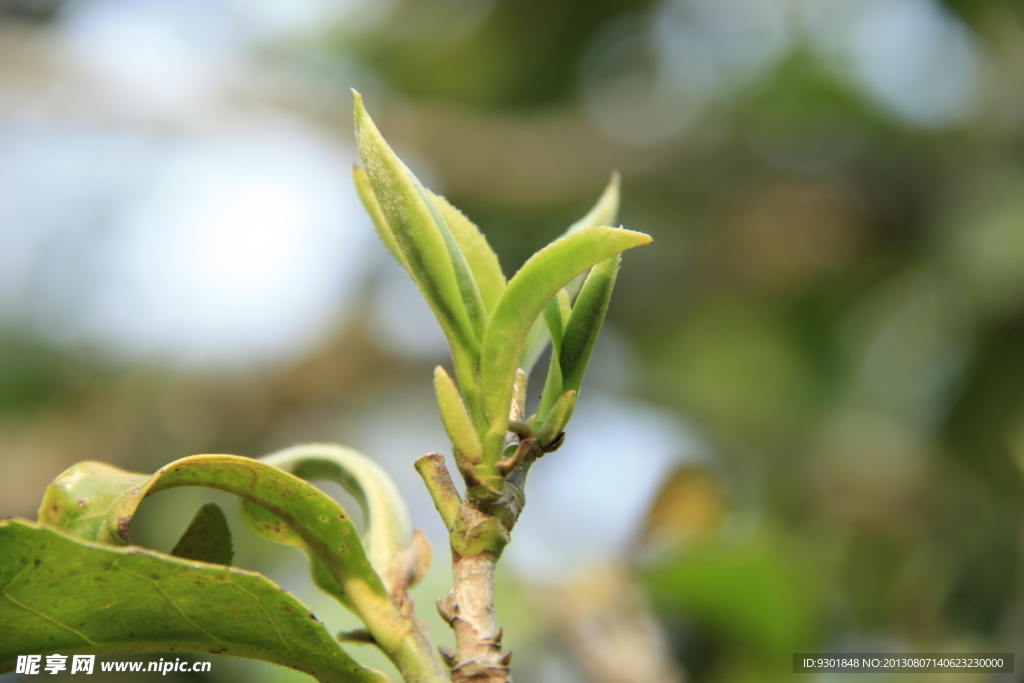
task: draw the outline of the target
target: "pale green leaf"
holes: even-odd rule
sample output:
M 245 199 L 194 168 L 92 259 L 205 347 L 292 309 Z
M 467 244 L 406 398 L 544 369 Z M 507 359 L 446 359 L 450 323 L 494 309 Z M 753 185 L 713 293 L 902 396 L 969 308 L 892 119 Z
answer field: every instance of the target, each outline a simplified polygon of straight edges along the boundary
M 606 314 L 622 257 L 618 254 L 603 261 L 592 268 L 578 296 L 566 326 L 559 355 L 562 374 L 562 389 L 567 390 L 579 390 Z
M 436 207 L 455 238 L 470 268 L 479 290 L 486 312 L 489 313 L 506 287 L 506 279 L 501 268 L 498 258 L 482 233 L 463 213 L 449 203 L 443 196 L 437 195 L 427 190 Z
M 571 305 L 567 291 L 563 288 L 546 304 L 544 310 L 544 318 L 556 355 L 560 351 L 565 325 L 571 312 Z
M 110 538 L 99 538 L 111 504 L 127 490 L 142 485 L 149 479 L 150 475 L 129 472 L 107 464 L 93 461 L 85 461 L 74 465 L 62 473 L 46 488 L 38 514 L 40 524 L 58 527 L 75 536 L 89 540 L 102 540 L 110 543 Z M 119 538 L 115 543 L 123 543 Z
M 363 168 L 354 165 L 353 170 L 353 178 L 357 193 L 369 216 L 379 237 L 392 255 L 406 271 L 410 273 L 415 281 L 416 277 L 407 262 L 383 213 Z
M 481 354 L 481 382 L 485 411 L 491 427 L 484 441 L 484 458 L 488 461 L 500 458 L 507 423 L 513 383 L 520 355 L 530 329 L 546 304 L 574 276 L 618 252 L 652 242 L 648 235 L 619 228 L 598 227 L 585 229 L 562 238 L 544 248 L 529 259 L 510 281 L 492 314 L 485 333 Z
M 480 294 L 469 267 L 454 237 L 422 185 L 390 148 L 366 111 L 359 94 L 355 93 L 355 128 L 358 147 L 374 202 L 364 202 L 376 222 L 383 218 L 388 230 L 377 229 L 379 233 L 390 233 L 392 240 L 382 237 L 389 249 L 397 248 L 401 255 L 399 260 L 408 271 L 437 317 L 452 346 L 472 352 L 477 349 L 486 317 Z M 360 189 L 361 197 L 367 189 L 365 185 Z
M 562 393 L 563 382 L 561 364 L 559 359 L 562 347 L 564 330 L 571 313 L 571 306 L 568 293 L 563 287 L 558 293 L 544 308 L 544 316 L 552 342 L 552 352 L 536 419 L 542 420 Z
M 480 462 L 482 455 L 482 447 L 461 395 L 452 379 L 441 366 L 437 366 L 434 373 L 436 394 L 443 423 L 453 446 L 457 460 L 473 463 Z
M 535 431 L 538 444 L 542 447 L 550 446 L 564 430 L 573 413 L 578 393 L 572 389 L 560 395 L 546 416 L 538 415 L 539 425 Z
M 564 236 L 592 227 L 615 226 L 619 206 L 620 190 L 620 177 L 618 173 L 613 173 L 611 179 L 596 203 L 586 215 L 571 226 L 563 235 Z M 550 339 L 546 325 L 537 323 L 532 327 L 524 348 L 519 366 L 526 372 L 530 372 L 542 354 Z M 570 279 L 565 288 L 571 298 L 578 294 L 583 281 L 583 273 Z

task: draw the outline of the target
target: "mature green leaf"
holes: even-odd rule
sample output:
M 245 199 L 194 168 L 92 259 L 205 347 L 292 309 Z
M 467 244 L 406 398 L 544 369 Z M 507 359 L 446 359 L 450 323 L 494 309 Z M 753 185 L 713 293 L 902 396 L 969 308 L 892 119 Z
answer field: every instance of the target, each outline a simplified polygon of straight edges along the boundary
M 454 382 L 441 366 L 437 366 L 434 373 L 436 394 L 443 423 L 451 441 L 457 459 L 472 463 L 480 462 L 482 455 L 482 446 L 462 398 Z
M 498 258 L 481 232 L 463 213 L 453 206 L 443 197 L 427 190 L 441 216 L 455 238 L 471 270 L 487 313 L 491 311 L 506 286 L 506 279 L 501 268 Z
M 390 590 L 392 583 L 392 567 L 397 556 L 408 547 L 411 537 L 411 524 L 407 507 L 393 480 L 380 465 L 360 452 L 335 444 L 304 444 L 289 448 L 261 458 L 262 462 L 272 465 L 306 480 L 319 479 L 333 481 L 339 484 L 356 499 L 362 509 L 365 522 L 362 543 L 370 563 Z M 280 521 L 270 538 L 281 542 L 281 536 L 287 534 L 297 535 Z M 266 509 L 252 502 L 244 501 L 244 508 L 252 521 L 252 515 Z M 266 530 L 266 525 L 257 523 L 257 531 Z M 291 545 L 297 544 L 290 540 L 284 542 Z
M 5 637 L 0 638 L 0 673 L 13 671 L 17 655 L 39 653 L 110 655 L 155 652 L 185 652 L 229 655 L 263 660 L 305 672 L 321 681 L 339 683 L 386 683 L 384 675 L 364 668 L 349 657 L 301 602 L 262 575 L 228 567 L 188 561 L 135 547 L 122 548 L 75 539 L 55 529 L 38 526 L 24 519 L 0 521 L 0 619 Z
M 618 173 L 613 173 L 609 183 L 592 209 L 582 218 L 573 224 L 563 235 L 564 236 L 592 227 L 611 226 L 615 225 L 619 204 L 620 177 Z M 530 372 L 545 349 L 549 340 L 548 330 L 544 324 L 535 323 L 526 341 L 519 366 L 526 372 Z M 572 277 L 565 287 L 571 298 L 578 293 L 583 281 L 583 274 Z
M 617 253 L 652 241 L 648 235 L 619 228 L 598 227 L 585 229 L 562 238 L 549 245 L 530 258 L 510 281 L 504 293 L 493 311 L 485 333 L 481 354 L 481 383 L 485 410 L 490 426 L 484 442 L 484 461 L 497 460 L 501 455 L 512 392 L 512 384 L 522 350 L 531 326 L 549 300 L 574 276 Z
M 479 290 L 457 242 L 424 188 L 390 148 L 366 111 L 359 94 L 355 93 L 355 127 L 358 146 L 371 192 L 376 201 L 367 206 L 376 223 L 381 217 L 385 221 L 389 232 L 394 242 L 384 239 L 389 248 L 397 248 L 402 256 L 398 259 L 408 271 L 434 311 L 452 346 L 473 353 L 477 350 L 486 317 Z M 366 190 L 365 186 L 360 189 L 361 196 Z
M 107 464 L 93 461 L 86 461 L 74 465 L 58 476 L 46 489 L 38 514 L 40 524 L 58 527 L 78 537 L 88 540 L 111 541 L 107 537 L 99 538 L 108 510 L 113 502 L 127 490 L 140 486 L 149 479 L 150 475 L 129 472 Z
M 579 390 L 606 314 L 621 261 L 621 256 L 617 254 L 593 267 L 578 296 L 566 326 L 559 355 L 562 374 L 562 389 L 567 390 Z
M 260 536 L 268 540 L 297 548 L 307 555 L 310 562 L 310 572 L 316 586 L 333 597 L 350 610 L 355 611 L 355 606 L 346 594 L 344 588 L 324 562 L 296 532 L 282 519 L 265 508 L 244 499 L 242 503 L 243 516 L 247 524 Z
M 231 534 L 224 514 L 217 504 L 210 503 L 201 507 L 186 530 L 169 554 L 185 559 L 194 560 L 217 564 L 230 565 L 234 556 Z
M 145 497 L 166 489 L 181 486 L 198 486 L 227 491 L 266 509 L 277 521 L 286 524 L 334 580 L 335 596 L 361 616 L 368 610 L 390 605 L 390 598 L 380 578 L 368 561 L 353 524 L 340 504 L 304 480 L 258 460 L 230 455 L 195 455 L 175 461 L 160 470 L 144 483 L 125 492 L 110 506 L 105 524 L 98 535 L 101 541 L 126 543 L 128 524 Z

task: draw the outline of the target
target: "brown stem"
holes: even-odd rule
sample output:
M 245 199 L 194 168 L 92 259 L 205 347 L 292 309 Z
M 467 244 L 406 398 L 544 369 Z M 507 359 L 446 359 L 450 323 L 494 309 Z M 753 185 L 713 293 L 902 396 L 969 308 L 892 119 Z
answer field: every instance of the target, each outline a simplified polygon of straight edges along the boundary
M 497 557 L 489 553 L 467 556 L 454 556 L 453 561 L 454 585 L 448 596 L 447 601 L 439 605 L 440 610 L 455 632 L 457 649 L 455 653 L 449 655 L 453 683 L 510 683 L 511 677 L 509 666 L 512 652 L 503 654 L 501 648 L 502 631 L 497 625 L 494 596 L 494 573 Z
M 494 581 L 495 565 L 509 539 L 509 532 L 516 521 L 525 501 L 522 489 L 529 466 L 541 452 L 527 426 L 523 424 L 526 380 L 525 374 L 520 370 L 516 377 L 509 418 L 512 425 L 522 429 L 508 431 L 505 447 L 506 458 L 497 463 L 496 471 L 503 479 L 502 495 L 495 500 L 482 498 L 474 499 L 473 490 L 475 479 L 463 472 L 467 482 L 467 497 L 461 501 L 450 493 L 451 484 L 442 460 L 438 455 L 423 458 L 416 464 L 449 528 L 452 550 L 454 584 L 446 599 L 438 602 L 438 610 L 456 633 L 456 652 L 441 651 L 451 670 L 453 683 L 511 683 L 510 663 L 512 652 L 503 653 L 501 646 L 502 632 L 496 620 Z

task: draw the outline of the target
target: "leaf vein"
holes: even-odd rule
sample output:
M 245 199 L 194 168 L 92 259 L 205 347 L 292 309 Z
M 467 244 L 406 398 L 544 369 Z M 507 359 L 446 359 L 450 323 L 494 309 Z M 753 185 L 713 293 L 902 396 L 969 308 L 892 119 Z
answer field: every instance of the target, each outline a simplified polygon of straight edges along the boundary
M 240 585 L 236 584 L 231 584 L 236 588 L 251 597 L 257 604 L 267 617 L 268 621 L 274 626 L 280 640 L 286 649 L 293 653 L 294 650 L 284 637 L 278 625 L 273 617 L 264 605 L 260 598 Z
M 21 602 L 13 597 L 5 588 L 0 593 L 15 605 L 55 624 L 73 633 L 77 636 L 81 638 L 87 643 L 91 645 L 97 645 L 97 643 L 90 639 L 85 634 L 38 609 Z
M 1 590 L 0 588 L 0 593 L 7 593 L 8 589 L 16 582 L 21 575 L 33 565 L 27 562 L 11 579 Z
M 189 624 L 206 635 L 213 640 L 219 642 L 225 642 L 217 637 L 193 621 L 166 591 L 160 586 L 158 582 L 150 578 L 128 569 L 117 563 L 113 564 L 120 570 L 125 572 L 152 584 L 158 590 Z

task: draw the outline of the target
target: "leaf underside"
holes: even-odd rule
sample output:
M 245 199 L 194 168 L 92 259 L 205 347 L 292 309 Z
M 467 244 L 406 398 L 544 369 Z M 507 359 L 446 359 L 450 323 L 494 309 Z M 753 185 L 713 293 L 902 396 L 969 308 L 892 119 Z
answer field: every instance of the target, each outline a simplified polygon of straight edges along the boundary
M 335 444 L 318 443 L 298 445 L 261 458 L 261 462 L 281 469 L 307 481 L 318 479 L 332 481 L 339 484 L 358 501 L 364 514 L 365 529 L 361 537 L 367 559 L 391 591 L 392 565 L 398 555 L 408 547 L 411 539 L 411 523 L 405 503 L 392 479 L 379 464 L 358 451 Z M 299 535 L 281 520 L 256 503 L 246 500 L 242 503 L 246 520 L 255 531 L 269 540 L 299 547 L 305 546 Z
M 231 534 L 224 514 L 217 504 L 210 503 L 201 507 L 171 552 L 173 556 L 188 560 L 196 560 L 215 564 L 230 565 L 234 556 Z

